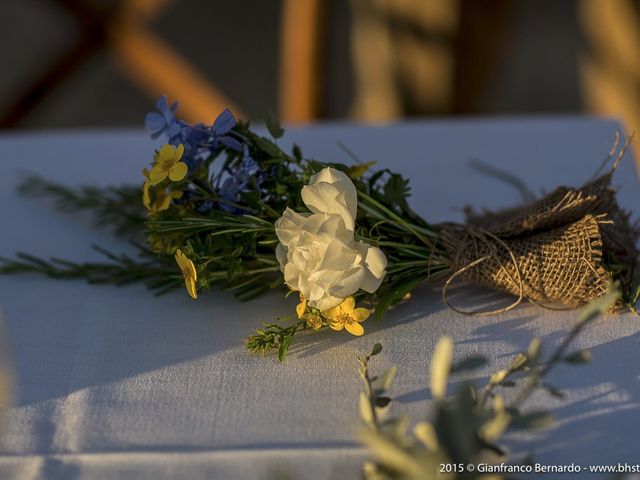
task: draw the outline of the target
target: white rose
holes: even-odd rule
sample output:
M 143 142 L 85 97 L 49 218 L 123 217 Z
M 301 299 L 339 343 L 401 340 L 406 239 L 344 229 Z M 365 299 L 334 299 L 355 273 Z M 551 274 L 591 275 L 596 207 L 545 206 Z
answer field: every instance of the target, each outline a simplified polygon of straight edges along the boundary
M 382 251 L 361 241 L 354 241 L 355 216 L 357 209 L 357 196 L 354 185 L 346 175 L 329 167 L 312 177 L 310 185 L 303 190 L 303 200 L 313 214 L 301 215 L 288 208 L 274 226 L 280 242 L 275 252 L 284 274 L 286 284 L 292 289 L 302 292 L 310 305 L 323 311 L 334 307 L 360 289 L 371 293 L 377 290 L 384 278 L 387 261 Z
M 337 214 L 341 216 L 347 229 L 354 231 L 357 208 L 357 192 L 353 183 L 344 172 L 328 167 L 310 178 L 309 184 L 303 187 L 301 193 L 302 198 L 305 204 L 312 213 L 316 213 Z

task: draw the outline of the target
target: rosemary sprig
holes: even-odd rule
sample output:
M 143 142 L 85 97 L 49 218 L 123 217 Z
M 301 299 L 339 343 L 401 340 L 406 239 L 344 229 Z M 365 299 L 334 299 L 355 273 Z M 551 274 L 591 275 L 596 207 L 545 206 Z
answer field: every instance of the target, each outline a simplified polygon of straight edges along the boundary
M 124 285 L 136 282 L 145 282 L 149 289 L 154 290 L 157 294 L 161 294 L 181 285 L 182 278 L 177 271 L 173 262 L 166 261 L 161 257 L 152 257 L 147 260 L 136 260 L 125 254 L 115 254 L 99 246 L 93 245 L 95 250 L 107 257 L 108 262 L 74 262 L 54 257 L 47 260 L 22 252 L 18 252 L 15 259 L 0 257 L 0 274 L 23 273 L 35 273 L 58 279 L 83 279 L 92 284 L 109 283 L 117 285 Z
M 283 362 L 286 357 L 296 332 L 309 329 L 305 320 L 300 320 L 295 323 L 287 327 L 276 324 L 264 322 L 264 329 L 259 329 L 245 341 L 246 348 L 254 354 L 265 354 L 277 349 L 279 362 Z M 278 320 L 285 320 L 287 317 Z
M 47 198 L 52 200 L 56 209 L 66 213 L 76 213 L 81 210 L 91 213 L 93 224 L 99 227 L 107 227 L 113 230 L 119 236 L 134 234 L 139 236 L 144 230 L 145 212 L 141 202 L 141 188 L 135 185 L 103 186 L 87 185 L 76 187 L 68 187 L 42 178 L 36 175 L 29 175 L 21 181 L 18 187 L 19 193 L 32 198 Z

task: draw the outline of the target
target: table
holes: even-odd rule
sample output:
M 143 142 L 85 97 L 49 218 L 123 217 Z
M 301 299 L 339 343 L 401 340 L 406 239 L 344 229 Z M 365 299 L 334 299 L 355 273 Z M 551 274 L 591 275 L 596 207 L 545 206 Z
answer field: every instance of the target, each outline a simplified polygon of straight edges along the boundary
M 372 366 L 379 371 L 396 364 L 400 370 L 393 389 L 394 409 L 417 421 L 429 413 L 428 361 L 438 337 L 449 334 L 455 342 L 455 358 L 484 353 L 492 362 L 468 378 L 479 383 L 503 366 L 537 334 L 550 351 L 575 321 L 575 312 L 547 312 L 528 304 L 491 318 L 463 317 L 444 308 L 435 287 L 419 287 L 412 301 L 389 312 L 382 322 L 366 321 L 367 334 L 359 338 L 330 331 L 303 338 L 282 366 L 275 358 L 248 356 L 241 342 L 256 326 L 291 312 L 296 302 L 273 293 L 250 303 L 236 303 L 228 293 L 218 291 L 192 302 L 183 290 L 155 298 L 139 285 L 123 288 L 59 281 L 33 276 L 0 277 L 0 295 L 17 383 L 14 406 L 4 415 L 5 436 L 0 447 L 0 477 L 19 479 L 183 478 L 268 479 L 287 473 L 298 479 L 357 479 L 366 452 L 355 440 L 358 392 L 362 390 L 355 357 L 379 342 L 385 347 Z M 575 117 L 419 121 L 380 126 L 329 124 L 290 130 L 283 141 L 299 143 L 307 155 L 330 161 L 349 161 L 337 142 L 342 142 L 362 159 L 405 173 L 413 184 L 412 206 L 432 221 L 462 220 L 461 207 L 469 203 L 492 208 L 518 203 L 518 193 L 509 186 L 469 169 L 468 162 L 472 157 L 519 174 L 536 192 L 564 183 L 576 185 L 589 178 L 609 150 L 618 124 L 613 120 Z M 17 250 L 78 260 L 99 259 L 90 244 L 96 243 L 117 251 L 131 250 L 126 243 L 90 226 L 87 216 L 58 214 L 45 202 L 17 197 L 14 189 L 20 172 L 31 171 L 68 184 L 139 182 L 154 145 L 140 130 L 2 133 L 0 142 L 3 159 L 0 180 L 0 255 L 10 255 Z M 531 408 L 552 407 L 558 419 L 552 428 L 533 433 L 506 435 L 506 447 L 515 455 L 533 454 L 538 461 L 549 464 L 607 464 L 640 462 L 636 428 L 640 425 L 640 319 L 630 314 L 599 318 L 577 341 L 576 348 L 590 348 L 594 360 L 587 366 L 557 368 L 549 380 L 568 394 L 563 401 L 540 394 L 531 400 Z M 632 158 L 625 159 L 614 179 L 624 207 L 639 209 L 640 192 Z

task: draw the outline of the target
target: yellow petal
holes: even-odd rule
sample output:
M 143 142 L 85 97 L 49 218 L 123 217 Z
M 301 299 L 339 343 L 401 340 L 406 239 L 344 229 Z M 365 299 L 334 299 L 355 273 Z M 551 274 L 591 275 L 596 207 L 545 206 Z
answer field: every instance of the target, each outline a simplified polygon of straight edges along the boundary
M 187 258 L 187 267 L 186 265 L 187 275 L 192 278 L 193 278 L 194 281 L 197 280 L 197 271 L 193 263 L 190 259 Z
M 176 152 L 176 148 L 169 144 L 165 144 L 167 145 L 162 146 L 159 151 L 157 155 L 156 161 L 156 165 L 161 164 L 169 160 L 174 160 Z
M 164 180 L 167 176 L 167 171 L 162 169 L 155 165 L 149 173 L 149 177 L 150 185 L 154 186 L 158 184 Z
M 158 212 L 159 211 L 163 211 L 169 208 L 172 198 L 169 196 L 165 195 L 158 199 L 156 203 L 157 203 L 156 207 Z
M 184 145 L 180 143 L 175 151 L 174 156 L 175 161 L 180 161 L 181 157 L 182 158 L 184 151 Z
M 169 172 L 169 176 L 170 180 L 175 181 L 180 181 L 186 176 L 188 169 L 187 165 L 183 162 L 178 162 L 170 168 Z
M 303 301 L 297 305 L 296 310 L 297 315 L 300 320 L 306 311 L 307 307 L 307 302 L 305 301 Z
M 144 183 L 143 188 L 143 195 L 142 202 L 143 200 L 143 204 L 149 211 L 151 208 L 151 203 L 149 191 L 150 185 L 148 181 Z
M 341 314 L 341 306 L 339 305 L 337 306 L 322 312 L 323 315 L 327 318 L 331 320 L 333 320 Z
M 346 330 L 353 335 L 358 336 L 359 336 L 363 335 L 364 331 L 364 329 L 360 323 L 354 322 L 347 322 L 345 326 Z
M 189 278 L 185 278 L 185 284 L 187 291 L 191 297 L 191 298 L 196 299 L 197 299 L 197 293 L 195 283 L 195 279 L 190 277 Z
M 183 275 L 191 277 L 195 280 L 197 280 L 197 271 L 192 261 L 179 249 L 177 249 L 174 257 L 183 274 Z
M 357 322 L 363 322 L 369 317 L 370 313 L 368 309 L 362 308 L 355 308 L 351 314 L 350 316 Z
M 183 271 L 185 267 L 187 262 L 187 258 L 185 254 L 179 249 L 177 249 L 175 255 L 176 262 L 177 262 L 181 269 Z
M 344 300 L 340 306 L 343 310 L 343 312 L 349 314 L 354 310 L 355 306 L 355 301 L 353 297 L 349 297 Z
M 329 324 L 330 328 L 336 331 L 340 331 L 344 328 L 344 324 L 340 322 L 329 322 Z

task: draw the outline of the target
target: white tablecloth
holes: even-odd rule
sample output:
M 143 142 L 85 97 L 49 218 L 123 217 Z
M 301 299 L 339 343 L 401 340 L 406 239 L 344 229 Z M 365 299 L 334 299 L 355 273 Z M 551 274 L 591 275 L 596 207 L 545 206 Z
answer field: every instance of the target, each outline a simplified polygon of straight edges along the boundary
M 384 345 L 383 353 L 372 362 L 375 370 L 397 365 L 400 371 L 392 391 L 395 411 L 419 420 L 428 413 L 427 364 L 438 337 L 450 334 L 455 342 L 455 358 L 484 353 L 492 362 L 473 379 L 479 383 L 525 348 L 533 335 L 540 335 L 549 352 L 575 321 L 575 313 L 553 313 L 524 304 L 510 312 L 485 319 L 456 315 L 442 305 L 437 290 L 422 286 L 412 300 L 389 313 L 381 322 L 366 321 L 367 334 L 359 338 L 331 331 L 300 338 L 283 366 L 274 357 L 260 358 L 247 355 L 241 340 L 262 323 L 291 312 L 296 301 L 272 294 L 250 303 L 236 303 L 228 293 L 215 292 L 194 302 L 181 290 L 156 299 L 142 287 L 89 286 L 80 281 L 63 282 L 34 276 L 1 276 L 0 295 L 17 383 L 14 407 L 7 412 L 0 454 L 0 478 L 30 479 L 169 478 L 269 479 L 277 472 L 288 472 L 298 479 L 356 479 L 366 453 L 354 439 L 360 383 L 355 355 L 368 352 L 376 341 Z M 519 174 L 536 192 L 564 183 L 577 185 L 589 178 L 608 152 L 618 125 L 613 121 L 579 118 L 518 119 L 411 122 L 379 128 L 340 124 L 291 130 L 284 140 L 300 144 L 306 154 L 328 161 L 349 161 L 336 142 L 343 142 L 362 159 L 407 174 L 413 187 L 412 206 L 432 221 L 462 219 L 460 207 L 470 203 L 491 208 L 511 205 L 520 199 L 515 189 L 471 170 L 467 163 L 472 157 Z M 57 214 L 47 202 L 21 198 L 14 192 L 20 172 L 31 171 L 68 184 L 140 182 L 142 168 L 149 161 L 153 145 L 142 131 L 112 130 L 0 135 L 0 255 L 11 255 L 18 250 L 79 260 L 100 259 L 90 246 L 95 243 L 117 250 L 130 250 L 127 244 L 91 227 L 86 216 Z M 592 349 L 593 363 L 579 367 L 563 366 L 554 371 L 550 382 L 566 391 L 565 401 L 537 395 L 530 408 L 553 407 L 558 420 L 552 428 L 532 434 L 508 434 L 505 445 L 515 456 L 530 453 L 545 464 L 592 464 L 639 463 L 638 430 L 640 423 L 640 319 L 627 313 L 599 319 L 579 339 L 575 347 Z M 614 178 L 624 207 L 639 209 L 640 190 L 630 153 Z

